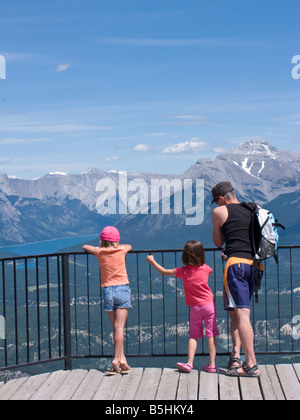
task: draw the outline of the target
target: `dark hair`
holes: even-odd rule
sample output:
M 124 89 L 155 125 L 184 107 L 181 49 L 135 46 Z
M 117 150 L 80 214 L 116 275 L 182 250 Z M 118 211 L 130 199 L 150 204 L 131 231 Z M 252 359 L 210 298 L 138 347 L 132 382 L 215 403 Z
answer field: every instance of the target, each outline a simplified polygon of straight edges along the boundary
M 182 256 L 182 260 L 184 265 L 201 266 L 205 264 L 206 263 L 205 254 L 204 248 L 201 242 L 197 241 L 190 241 L 185 244 Z

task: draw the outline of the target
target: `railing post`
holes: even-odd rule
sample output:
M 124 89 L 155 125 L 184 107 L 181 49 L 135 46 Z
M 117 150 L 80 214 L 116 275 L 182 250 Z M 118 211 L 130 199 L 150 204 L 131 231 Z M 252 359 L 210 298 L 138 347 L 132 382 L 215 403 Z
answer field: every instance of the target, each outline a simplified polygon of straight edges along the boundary
M 68 255 L 62 255 L 62 273 L 63 295 L 63 304 L 64 326 L 64 335 L 65 357 L 66 357 L 65 362 L 65 370 L 72 370 L 72 356 L 71 333 L 71 325 L 70 302 L 70 293 L 69 270 L 69 259 Z

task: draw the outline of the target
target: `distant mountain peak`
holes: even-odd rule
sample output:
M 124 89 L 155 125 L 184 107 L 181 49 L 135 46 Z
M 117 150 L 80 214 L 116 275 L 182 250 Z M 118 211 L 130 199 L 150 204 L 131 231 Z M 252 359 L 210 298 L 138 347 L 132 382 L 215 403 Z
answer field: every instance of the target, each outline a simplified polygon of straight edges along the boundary
M 231 152 L 228 153 L 233 154 L 254 155 L 273 159 L 277 159 L 279 157 L 279 153 L 277 149 L 269 144 L 268 142 L 263 139 L 260 140 L 250 140 L 247 142 L 240 145 L 236 148 L 230 151 Z
M 282 158 L 284 152 L 280 154 L 276 148 L 272 146 L 264 139 L 258 140 L 250 140 L 241 144 L 236 148 L 217 158 L 227 162 L 228 165 L 234 165 L 251 177 L 260 180 L 266 176 L 269 178 L 270 171 L 278 171 L 278 167 L 283 163 Z

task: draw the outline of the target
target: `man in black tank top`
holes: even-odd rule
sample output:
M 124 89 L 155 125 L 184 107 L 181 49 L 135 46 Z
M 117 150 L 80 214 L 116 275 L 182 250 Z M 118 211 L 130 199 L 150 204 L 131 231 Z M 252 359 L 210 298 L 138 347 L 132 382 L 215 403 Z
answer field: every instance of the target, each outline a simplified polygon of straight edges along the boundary
M 250 317 L 251 299 L 255 290 L 253 253 L 252 252 L 250 232 L 250 211 L 242 205 L 237 199 L 233 186 L 228 182 L 222 182 L 214 187 L 212 191 L 213 197 L 212 203 L 216 203 L 218 207 L 214 209 L 212 218 L 213 224 L 213 239 L 216 246 L 220 248 L 225 244 L 225 253 L 228 260 L 225 268 L 224 277 L 224 308 L 229 311 L 231 320 L 231 332 L 233 349 L 229 363 L 230 370 L 229 374 L 233 376 L 240 376 L 255 377 L 260 376 L 256 361 L 254 346 L 254 335 Z M 246 362 L 242 364 L 240 357 L 241 346 L 242 346 L 246 357 Z

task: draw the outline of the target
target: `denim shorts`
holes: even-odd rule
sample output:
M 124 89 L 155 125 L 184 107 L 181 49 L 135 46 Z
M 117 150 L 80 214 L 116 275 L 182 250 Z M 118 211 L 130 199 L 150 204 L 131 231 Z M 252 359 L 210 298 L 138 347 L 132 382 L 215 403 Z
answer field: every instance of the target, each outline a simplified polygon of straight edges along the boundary
M 118 309 L 128 309 L 132 308 L 131 303 L 131 291 L 129 285 L 119 285 L 117 286 L 112 286 L 104 287 L 103 290 L 104 310 L 108 312 L 116 311 L 114 310 Z

